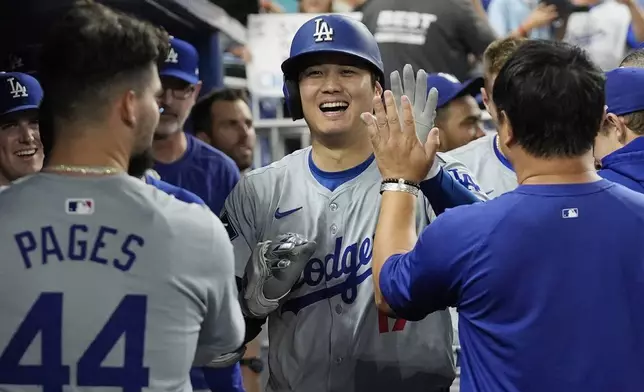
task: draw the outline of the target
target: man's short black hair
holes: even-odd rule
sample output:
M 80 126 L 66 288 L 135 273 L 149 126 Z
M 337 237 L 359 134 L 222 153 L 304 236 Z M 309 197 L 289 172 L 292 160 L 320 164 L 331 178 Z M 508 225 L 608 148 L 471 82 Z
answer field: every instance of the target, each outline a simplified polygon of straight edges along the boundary
M 249 99 L 246 90 L 229 88 L 222 88 L 216 90 L 201 98 L 195 105 L 192 111 L 192 119 L 195 132 L 199 131 L 209 133 L 211 128 L 213 120 L 211 114 L 211 108 L 214 103 L 220 101 L 224 101 L 233 102 L 241 100 L 249 104 Z
M 582 49 L 565 43 L 540 40 L 531 40 L 520 46 L 502 68 L 494 83 L 493 96 L 499 113 L 505 112 L 506 118 L 500 115 L 499 121 L 510 121 L 516 142 L 531 155 L 542 158 L 559 157 L 573 157 L 583 155 L 591 149 L 602 122 L 605 102 L 605 81 L 604 72 L 593 63 Z
M 79 118 L 87 119 L 101 114 L 114 89 L 121 89 L 125 86 L 136 91 L 146 86 L 150 81 L 147 72 L 152 64 L 158 63 L 164 59 L 169 48 L 169 37 L 163 30 L 148 23 L 114 10 L 90 0 L 83 0 L 75 3 L 72 7 L 54 26 L 47 36 L 42 49 L 39 73 L 39 78 L 45 93 L 46 110 L 58 117 L 68 120 Z

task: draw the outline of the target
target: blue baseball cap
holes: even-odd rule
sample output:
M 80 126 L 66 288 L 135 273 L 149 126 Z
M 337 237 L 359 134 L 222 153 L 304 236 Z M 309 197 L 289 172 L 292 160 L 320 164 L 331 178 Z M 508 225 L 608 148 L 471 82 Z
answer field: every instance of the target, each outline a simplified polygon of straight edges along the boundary
M 644 69 L 631 67 L 622 67 L 606 72 L 605 97 L 608 112 L 617 115 L 624 115 L 630 113 L 644 110 Z
M 13 72 L 0 72 L 0 117 L 8 114 L 27 110 L 38 109 L 43 96 L 43 91 L 38 81 L 33 77 L 25 73 Z
M 480 89 L 484 86 L 483 78 L 480 77 L 474 78 L 462 83 L 453 75 L 445 73 L 433 73 L 428 75 L 427 81 L 428 87 L 428 93 L 431 88 L 436 88 L 438 91 L 438 97 L 437 108 L 442 108 L 454 99 L 467 95 L 475 97 L 480 93 Z
M 159 76 L 168 76 L 177 78 L 191 84 L 195 84 L 199 82 L 199 71 L 198 66 L 199 58 L 196 48 L 188 42 L 172 37 L 170 39 L 170 50 L 164 62 L 160 68 Z

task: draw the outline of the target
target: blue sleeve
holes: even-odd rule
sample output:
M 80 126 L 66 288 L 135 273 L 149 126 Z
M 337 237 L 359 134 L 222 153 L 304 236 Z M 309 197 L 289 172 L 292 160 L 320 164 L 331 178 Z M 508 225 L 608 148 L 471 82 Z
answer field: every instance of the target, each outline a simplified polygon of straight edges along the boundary
M 176 198 L 183 201 L 187 203 L 192 203 L 201 205 L 205 205 L 206 204 L 203 200 L 193 193 L 185 190 L 179 187 L 179 191 L 177 193 Z
M 210 173 L 214 174 L 210 177 L 211 185 L 210 183 L 211 192 L 210 199 L 207 204 L 211 211 L 219 216 L 223 208 L 226 199 L 240 179 L 240 171 L 231 159 L 227 157 L 226 158 L 217 162 L 219 167 L 211 169 Z
M 420 183 L 421 190 L 429 202 L 436 215 L 439 215 L 447 209 L 462 205 L 472 204 L 480 201 L 477 197 L 464 186 L 441 168 L 435 177 Z
M 629 27 L 627 37 L 627 45 L 631 48 L 638 48 L 641 42 L 640 42 L 636 39 L 632 24 L 630 24 Z
M 467 264 L 479 247 L 482 239 L 480 231 L 471 227 L 477 221 L 469 222 L 467 209 L 472 207 L 463 207 L 448 211 L 440 216 L 423 230 L 414 248 L 409 253 L 392 255 L 384 264 L 379 277 L 381 292 L 386 302 L 396 315 L 410 321 L 419 321 L 432 312 L 456 305 Z
M 206 386 L 213 392 L 245 392 L 243 385 L 240 366 L 238 363 L 230 367 L 224 368 L 215 368 L 203 367 L 202 370 Z M 193 384 L 193 389 L 198 389 L 194 386 Z

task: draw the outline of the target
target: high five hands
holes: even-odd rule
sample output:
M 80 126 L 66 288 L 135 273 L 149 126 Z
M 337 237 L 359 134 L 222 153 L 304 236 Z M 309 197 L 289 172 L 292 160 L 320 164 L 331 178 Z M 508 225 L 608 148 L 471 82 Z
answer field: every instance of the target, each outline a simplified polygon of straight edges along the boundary
M 410 65 L 406 65 L 403 72 L 403 76 L 405 80 L 405 91 L 400 84 L 400 78 L 397 71 L 391 73 L 391 84 L 398 97 L 390 89 L 384 92 L 384 106 L 380 96 L 374 96 L 373 101 L 375 115 L 368 112 L 362 113 L 361 117 L 368 129 L 373 147 L 376 160 L 383 178 L 403 179 L 419 183 L 426 177 L 435 160 L 435 156 L 440 144 L 438 128 L 432 128 L 437 101 L 438 93 L 433 87 L 427 95 L 427 75 L 422 69 L 418 73 L 418 77 L 414 81 L 413 70 Z M 415 91 L 410 90 L 415 86 Z

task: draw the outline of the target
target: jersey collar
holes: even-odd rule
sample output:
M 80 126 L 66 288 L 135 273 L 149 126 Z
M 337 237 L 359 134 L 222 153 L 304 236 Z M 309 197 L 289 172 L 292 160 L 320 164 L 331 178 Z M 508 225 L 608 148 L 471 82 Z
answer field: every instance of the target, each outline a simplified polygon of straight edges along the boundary
M 498 148 L 498 143 L 497 138 L 498 140 L 498 135 L 494 135 L 493 145 L 493 149 L 495 154 L 498 159 L 505 167 L 514 172 L 513 168 L 511 164 Z

